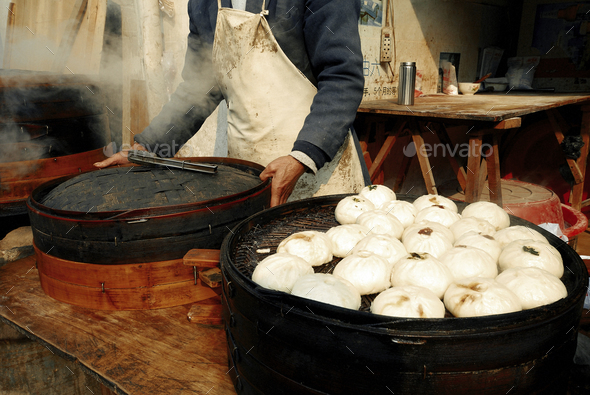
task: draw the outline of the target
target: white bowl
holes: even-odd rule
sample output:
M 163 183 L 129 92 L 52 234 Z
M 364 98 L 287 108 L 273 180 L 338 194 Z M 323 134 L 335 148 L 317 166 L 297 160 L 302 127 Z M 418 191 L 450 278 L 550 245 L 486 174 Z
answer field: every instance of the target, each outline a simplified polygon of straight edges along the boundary
M 467 95 L 472 95 L 480 89 L 481 83 L 464 82 L 460 82 L 459 85 L 459 90 L 462 94 Z

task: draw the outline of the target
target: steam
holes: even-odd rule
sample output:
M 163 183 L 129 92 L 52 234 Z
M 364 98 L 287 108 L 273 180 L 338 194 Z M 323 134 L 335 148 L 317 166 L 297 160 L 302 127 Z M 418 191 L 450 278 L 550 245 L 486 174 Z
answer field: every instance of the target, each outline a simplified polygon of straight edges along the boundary
M 123 75 L 137 75 L 137 79 L 148 79 L 148 105 L 152 100 L 157 106 L 150 105 L 150 117 L 155 116 L 163 106 L 165 115 L 155 117 L 151 125 L 155 131 L 182 130 L 191 136 L 201 127 L 202 119 L 215 110 L 219 98 L 215 79 L 203 78 L 202 70 L 206 70 L 206 75 L 212 75 L 211 48 L 207 46 L 199 53 L 192 53 L 187 62 L 195 65 L 194 69 L 182 73 L 186 80 L 177 88 L 173 86 L 183 68 L 179 64 L 182 48 L 173 37 L 163 40 L 158 61 L 147 71 L 144 66 L 145 59 L 138 58 L 133 64 L 123 62 L 121 18 L 121 5 L 112 1 L 107 1 L 105 30 L 94 32 L 104 38 L 100 45 L 103 51 L 91 51 L 100 54 L 100 58 L 90 60 L 78 55 L 79 42 L 70 53 L 65 68 L 58 73 L 49 72 L 58 53 L 60 39 L 67 20 L 53 27 L 30 24 L 23 26 L 13 26 L 9 51 L 0 51 L 9 55 L 4 60 L 4 69 L 0 70 L 0 101 L 4 107 L 0 112 L 0 162 L 19 162 L 22 174 L 36 170 L 28 167 L 34 160 L 70 154 L 106 146 L 112 141 L 113 152 L 117 152 L 130 141 L 122 141 L 121 136 L 131 132 L 131 138 L 143 131 L 131 129 L 130 120 L 124 118 L 124 94 Z M 144 58 L 149 51 L 149 33 L 144 25 L 138 24 L 140 47 L 138 54 Z M 180 149 L 178 141 L 161 141 L 161 149 L 168 149 L 170 157 Z M 26 11 L 35 14 L 19 21 L 41 20 L 37 15 L 47 11 L 49 16 L 48 4 L 39 4 L 40 9 Z M 67 127 L 64 123 L 68 112 L 78 112 L 78 124 Z M 154 78 L 164 82 L 162 92 L 150 91 L 153 85 L 149 80 Z M 189 18 L 177 9 L 174 24 Z M 89 36 L 83 42 L 98 48 L 98 42 Z M 146 5 L 141 3 L 135 10 L 139 20 Z M 79 37 L 87 33 L 86 19 L 79 32 Z M 158 14 L 150 20 L 163 22 Z M 169 18 L 156 6 L 156 11 L 165 18 Z M 24 12 L 16 3 L 15 13 Z M 175 43 L 166 49 L 166 41 Z M 156 33 L 161 37 L 162 32 L 159 26 Z M 49 1 L 52 6 L 65 7 Z M 85 79 L 90 75 L 97 79 Z M 49 133 L 39 134 L 43 129 Z M 97 28 L 102 24 L 96 21 Z M 84 116 L 84 108 L 88 110 Z M 173 47 L 177 50 L 172 54 Z

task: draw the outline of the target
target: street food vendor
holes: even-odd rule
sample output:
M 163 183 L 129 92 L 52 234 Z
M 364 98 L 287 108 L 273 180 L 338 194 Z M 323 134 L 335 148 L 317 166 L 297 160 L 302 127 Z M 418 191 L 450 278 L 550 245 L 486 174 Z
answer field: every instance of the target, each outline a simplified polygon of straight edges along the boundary
M 223 99 L 228 103 L 227 124 L 228 156 L 258 163 L 266 167 L 259 177 L 263 180 L 272 178 L 271 206 L 312 196 L 356 192 L 368 183 L 368 174 L 352 124 L 361 100 L 364 82 L 358 22 L 360 7 L 359 0 L 232 0 L 189 0 L 190 31 L 182 82 L 162 110 L 142 133 L 135 136 L 133 149 L 145 149 L 161 156 L 173 156 L 177 147 L 181 146 L 188 140 Z M 94 165 L 101 167 L 128 162 L 124 151 Z

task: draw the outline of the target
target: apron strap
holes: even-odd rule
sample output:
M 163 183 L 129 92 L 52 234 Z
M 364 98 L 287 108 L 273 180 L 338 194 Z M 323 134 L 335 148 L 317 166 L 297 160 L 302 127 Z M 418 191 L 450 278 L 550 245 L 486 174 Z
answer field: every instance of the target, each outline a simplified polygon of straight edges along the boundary
M 269 11 L 265 9 L 265 0 L 262 1 L 262 5 L 261 14 L 259 15 L 265 16 L 263 15 L 268 15 L 269 13 Z
M 262 7 L 260 15 L 268 15 L 269 13 L 269 11 L 265 9 L 265 0 L 263 0 L 262 3 Z M 222 7 L 221 0 L 217 0 L 218 4 L 218 9 L 221 9 Z

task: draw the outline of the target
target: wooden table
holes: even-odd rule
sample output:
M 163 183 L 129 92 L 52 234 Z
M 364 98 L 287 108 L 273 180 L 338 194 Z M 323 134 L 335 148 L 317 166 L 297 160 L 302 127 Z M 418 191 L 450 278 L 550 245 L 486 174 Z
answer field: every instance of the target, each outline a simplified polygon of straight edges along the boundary
M 225 333 L 220 326 L 207 326 L 190 323 L 186 317 L 191 305 L 155 310 L 125 311 L 107 311 L 91 310 L 59 302 L 45 295 L 41 289 L 34 256 L 0 266 L 0 320 L 47 347 L 51 352 L 79 365 L 107 388 L 117 394 L 207 394 L 211 395 L 236 394 L 227 372 L 228 368 Z M 103 389 L 103 394 L 111 392 Z
M 386 131 L 389 135 L 369 171 L 372 177 L 379 172 L 385 158 L 398 136 L 404 133 L 410 133 L 419 153 L 424 144 L 422 133 L 429 132 L 437 135 L 443 144 L 451 143 L 443 124 L 462 124 L 468 127 L 470 149 L 466 169 L 459 165 L 454 157 L 449 159 L 468 202 L 477 201 L 487 175 L 491 200 L 501 205 L 500 169 L 498 143 L 499 135 L 507 130 L 520 127 L 522 116 L 542 111 L 546 112 L 559 143 L 563 140 L 564 134 L 568 129 L 567 120 L 563 119 L 555 109 L 568 105 L 579 105 L 583 113 L 580 133 L 585 144 L 581 151 L 581 156 L 578 160 L 569 159 L 568 163 L 576 181 L 572 194 L 572 206 L 579 210 L 582 206 L 583 183 L 590 140 L 590 94 L 558 94 L 520 93 L 501 93 L 468 95 L 451 95 L 437 94 L 416 98 L 413 106 L 400 105 L 390 100 L 378 100 L 361 103 L 358 112 L 397 120 L 393 131 Z M 428 193 L 437 193 L 436 187 L 427 155 L 417 154 Z M 480 173 L 481 149 L 484 139 L 488 139 L 492 150 L 483 153 L 487 158 L 485 166 Z

